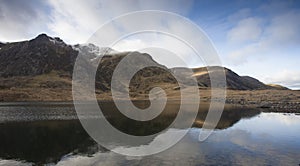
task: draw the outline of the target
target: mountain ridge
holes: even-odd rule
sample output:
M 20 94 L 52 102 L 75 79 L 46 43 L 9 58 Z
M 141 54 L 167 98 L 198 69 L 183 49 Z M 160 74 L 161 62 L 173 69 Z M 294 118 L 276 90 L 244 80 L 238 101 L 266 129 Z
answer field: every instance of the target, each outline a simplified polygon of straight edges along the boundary
M 150 61 L 162 67 L 163 70 L 157 68 L 153 69 L 147 68 L 137 73 L 131 82 L 135 85 L 130 89 L 136 91 L 140 91 L 140 93 L 147 93 L 154 84 L 170 84 L 170 86 L 176 86 L 176 79 L 169 73 L 176 72 L 183 72 L 188 68 L 173 68 L 169 69 L 154 61 L 150 54 L 135 52 L 118 52 L 108 47 L 100 48 L 92 44 L 82 45 L 67 45 L 64 41 L 57 37 L 50 37 L 45 34 L 41 34 L 31 40 L 18 42 L 8 43 L 0 45 L 0 78 L 21 77 L 31 76 L 32 77 L 47 74 L 53 71 L 59 72 L 62 76 L 71 78 L 74 64 L 79 52 L 83 53 L 86 59 L 86 64 L 95 65 L 99 63 L 98 70 L 102 70 L 102 73 L 106 73 L 105 75 L 101 74 L 97 74 L 96 79 L 96 87 L 100 88 L 100 90 L 106 91 L 110 89 L 110 80 L 115 67 L 126 56 L 148 56 Z M 275 89 L 287 89 L 286 87 L 278 86 L 270 86 L 265 84 L 254 78 L 247 76 L 240 76 L 231 70 L 220 66 L 212 66 L 209 71 L 218 73 L 223 69 L 225 70 L 227 86 L 228 89 L 239 90 L 252 90 Z M 194 74 L 193 76 L 183 75 L 182 81 L 188 84 L 191 77 L 195 77 L 197 79 L 199 87 L 206 88 L 210 88 L 210 78 L 206 67 L 200 67 L 198 68 L 193 68 Z M 138 61 L 128 63 L 128 66 L 137 64 Z M 98 60 L 102 58 L 100 63 Z M 0 85 L 0 86 L 5 87 L 5 85 Z

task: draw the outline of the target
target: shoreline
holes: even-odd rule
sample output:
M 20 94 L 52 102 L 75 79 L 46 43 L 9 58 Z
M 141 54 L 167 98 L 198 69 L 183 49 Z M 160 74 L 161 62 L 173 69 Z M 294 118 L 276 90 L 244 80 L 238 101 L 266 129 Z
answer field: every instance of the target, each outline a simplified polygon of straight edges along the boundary
M 300 113 L 300 90 L 226 90 L 226 100 L 225 104 L 243 108 L 253 108 L 262 109 L 267 112 L 283 112 L 288 113 L 292 112 L 296 113 Z M 30 89 L 32 88 L 26 90 L 21 88 L 8 91 L 0 90 L 0 106 L 12 106 L 18 103 L 18 105 L 27 105 L 31 103 L 37 104 L 46 103 L 54 105 L 73 105 L 72 90 L 68 88 L 64 89 L 56 88 L 44 89 L 35 88 L 37 89 Z M 199 89 L 200 99 L 200 103 L 210 103 L 211 99 L 211 89 Z M 109 102 L 113 101 L 112 97 L 110 92 L 104 92 L 96 91 L 96 97 L 99 102 Z M 180 90 L 166 89 L 168 101 L 180 101 Z M 142 94 L 135 93 L 131 94 L 131 101 L 148 101 L 148 94 Z M 119 98 L 116 100 L 123 100 L 125 99 Z
M 300 106 L 299 102 L 293 102 L 285 103 L 281 102 L 277 103 L 269 102 L 264 102 L 263 104 L 259 103 L 249 102 L 251 103 L 240 103 L 240 101 L 233 101 L 229 102 L 226 100 L 224 107 L 232 107 L 239 108 L 244 109 L 242 108 L 253 109 L 259 109 L 263 112 L 270 112 L 291 113 L 300 113 Z M 28 101 L 11 101 L 5 102 L 1 101 L 0 104 L 0 108 L 3 107 L 24 106 L 53 106 L 70 107 L 74 107 L 74 101 L 68 100 L 70 101 L 40 101 L 30 100 Z M 210 105 L 210 101 L 201 101 L 199 106 L 206 106 Z M 130 101 L 134 102 L 147 102 L 150 100 L 142 99 L 135 99 Z M 105 102 L 113 102 L 113 100 L 98 100 L 97 99 L 98 103 Z M 176 103 L 180 101 L 181 100 L 171 100 L 168 102 L 175 103 Z M 121 101 L 128 101 L 126 100 L 118 100 Z

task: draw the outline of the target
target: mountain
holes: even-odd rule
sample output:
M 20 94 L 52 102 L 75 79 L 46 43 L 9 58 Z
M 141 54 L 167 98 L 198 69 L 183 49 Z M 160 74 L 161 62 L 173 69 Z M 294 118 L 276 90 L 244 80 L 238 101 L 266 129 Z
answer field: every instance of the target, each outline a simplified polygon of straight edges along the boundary
M 133 57 L 131 61 L 127 61 L 125 65 L 129 67 L 125 69 L 128 73 L 132 72 L 130 66 L 135 66 L 139 65 L 141 61 L 152 64 L 159 67 L 151 67 L 145 68 L 136 73 L 130 83 L 130 90 L 134 95 L 141 94 L 147 94 L 153 87 L 158 86 L 162 87 L 171 91 L 176 91 L 178 85 L 176 79 L 172 76 L 172 72 L 180 72 L 182 77 L 178 78 L 187 85 L 191 84 L 192 77 L 197 79 L 199 88 L 210 88 L 210 78 L 206 67 L 193 68 L 194 75 L 187 75 L 187 68 L 168 68 L 155 62 L 149 54 L 137 52 L 118 52 L 110 48 L 105 47 L 101 48 L 92 44 L 78 45 L 69 45 L 63 42 L 60 38 L 54 37 L 50 37 L 45 34 L 41 34 L 31 40 L 4 44 L 0 44 L 0 91 L 16 88 L 21 88 L 18 90 L 42 88 L 47 90 L 47 93 L 54 93 L 53 89 L 67 89 L 69 92 L 71 88 L 71 80 L 74 64 L 79 52 L 84 55 L 82 66 L 87 70 L 90 68 L 97 67 L 96 82 L 97 93 L 109 92 L 111 88 L 111 79 L 115 68 L 124 57 L 129 56 Z M 227 88 L 234 90 L 252 90 L 275 89 L 287 89 L 284 87 L 267 85 L 254 78 L 247 76 L 240 76 L 229 69 L 217 66 L 210 66 L 210 72 L 219 73 L 224 69 L 226 76 Z M 117 89 L 121 91 L 125 86 L 122 75 L 118 75 Z M 25 93 L 31 93 L 29 90 Z
M 43 74 L 48 73 L 54 70 L 60 71 L 64 71 L 68 72 L 72 71 L 74 62 L 77 56 L 77 52 L 70 46 L 64 43 L 61 39 L 57 38 L 52 38 L 44 34 L 41 34 L 34 39 L 27 41 L 8 43 L 1 47 L 0 54 L 0 77 L 25 76 L 30 76 Z
M 130 66 L 125 68 L 122 72 L 129 73 L 133 73 L 131 66 L 137 67 L 143 63 L 147 64 L 151 64 L 158 67 L 148 67 L 144 68 L 136 73 L 133 77 L 130 82 L 130 91 L 141 93 L 148 93 L 153 87 L 158 86 L 164 86 L 168 85 L 172 88 L 177 85 L 176 80 L 172 75 L 167 67 L 161 65 L 154 61 L 150 55 L 145 53 L 133 52 L 129 52 L 123 53 L 116 54 L 109 56 L 105 56 L 101 61 L 98 67 L 96 78 L 96 86 L 102 87 L 102 89 L 109 90 L 111 89 L 111 82 L 113 73 L 116 67 L 123 58 L 127 56 L 132 58 L 124 63 L 124 66 Z M 125 87 L 125 84 L 123 80 L 127 80 L 121 72 L 119 75 L 117 75 L 118 81 L 114 87 L 122 91 Z
M 210 69 L 211 71 L 216 73 L 221 72 L 222 69 L 225 70 L 226 81 L 227 87 L 228 89 L 239 90 L 252 90 L 271 89 L 276 89 L 276 88 L 266 85 L 258 80 L 254 78 L 247 76 L 240 76 L 231 70 L 229 69 L 216 66 L 212 66 L 214 67 L 210 67 Z M 196 68 L 198 69 L 193 69 L 196 77 L 198 81 L 205 85 L 209 87 L 210 86 L 210 82 L 209 75 L 206 68 Z
M 1 47 L 5 45 L 4 43 L 0 42 L 0 50 L 1 48 Z

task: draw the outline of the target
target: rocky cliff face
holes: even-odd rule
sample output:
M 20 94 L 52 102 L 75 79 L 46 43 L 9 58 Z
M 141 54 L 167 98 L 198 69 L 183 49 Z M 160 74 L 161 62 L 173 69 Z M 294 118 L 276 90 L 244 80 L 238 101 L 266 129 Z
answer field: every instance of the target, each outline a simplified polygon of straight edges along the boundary
M 53 70 L 61 71 L 65 71 L 67 72 L 72 71 L 74 62 L 77 55 L 77 51 L 76 51 L 70 46 L 65 44 L 61 39 L 57 38 L 51 38 L 44 34 L 42 34 L 32 40 L 20 42 L 10 43 L 6 44 L 1 47 L 0 54 L 0 77 L 25 76 L 31 76 L 49 73 Z

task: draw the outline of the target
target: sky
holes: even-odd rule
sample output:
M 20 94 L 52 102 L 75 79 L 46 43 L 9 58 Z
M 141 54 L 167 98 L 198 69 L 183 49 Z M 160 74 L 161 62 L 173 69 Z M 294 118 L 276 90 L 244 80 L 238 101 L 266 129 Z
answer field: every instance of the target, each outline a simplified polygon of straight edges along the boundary
M 42 1 L 38 0 L 0 0 L 0 41 L 5 42 L 9 42 L 32 39 L 41 33 L 46 33 L 50 36 L 59 37 L 69 44 L 86 43 L 89 38 L 93 34 L 105 23 L 116 17 L 129 12 L 145 10 L 158 10 L 172 12 L 187 18 L 201 28 L 213 44 L 218 53 L 223 66 L 231 69 L 241 75 L 248 75 L 256 78 L 265 83 L 271 83 L 280 84 L 293 89 L 300 89 L 300 46 L 300 1 L 294 0 L 286 0 L 282 1 L 270 0 L 254 0 L 250 1 L 234 0 L 230 1 L 226 0 L 136 0 L 120 1 L 108 0 L 46 0 Z M 152 44 L 175 48 L 183 55 L 188 55 L 189 51 L 172 40 L 165 36 L 155 36 L 147 34 L 143 34 L 123 39 L 114 49 L 121 51 L 132 50 L 139 50 Z M 187 29 L 186 27 L 175 22 L 170 22 L 170 28 L 175 27 L 179 27 L 192 38 L 194 34 Z M 195 60 L 188 56 L 183 56 L 192 67 L 200 66 L 204 64 Z M 108 30 L 107 35 L 111 36 L 119 34 L 125 27 Z M 156 26 L 164 26 L 164 23 L 158 18 L 156 22 L 148 22 Z M 143 24 L 133 20 L 126 24 Z

